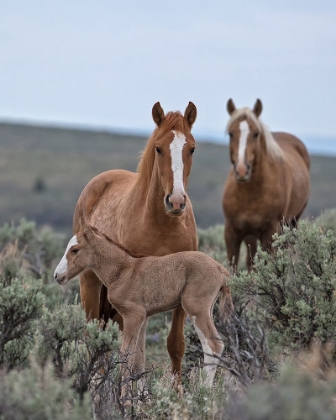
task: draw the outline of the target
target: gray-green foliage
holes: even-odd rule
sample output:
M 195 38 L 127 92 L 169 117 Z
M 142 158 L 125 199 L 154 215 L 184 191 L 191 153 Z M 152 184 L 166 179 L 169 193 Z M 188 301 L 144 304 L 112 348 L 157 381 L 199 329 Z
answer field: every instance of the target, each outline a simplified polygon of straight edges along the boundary
M 299 228 L 292 230 L 285 228 L 283 234 L 274 236 L 273 253 L 271 254 L 259 250 L 256 256 L 254 269 L 251 274 L 244 272 L 231 280 L 233 294 L 236 307 L 250 299 L 254 302 L 255 311 L 269 331 L 270 345 L 288 346 L 294 349 L 298 349 L 311 343 L 314 338 L 322 341 L 335 340 L 336 304 L 336 239 L 330 230 L 325 234 L 316 224 L 302 221 Z
M 316 224 L 323 228 L 325 231 L 330 230 L 332 230 L 336 236 L 336 210 L 335 208 L 333 209 L 328 209 L 323 212 L 320 216 L 316 218 Z
M 224 241 L 224 225 L 217 225 L 207 229 L 203 229 L 199 228 L 198 231 L 198 243 L 199 251 L 206 253 L 216 260 L 222 263 L 226 262 L 226 249 Z
M 0 251 L 3 251 L 10 244 L 15 244 L 20 254 L 21 259 L 25 260 L 25 268 L 31 272 L 36 278 L 42 278 L 46 283 L 52 276 L 54 261 L 60 258 L 64 249 L 63 245 L 64 239 L 64 235 L 55 233 L 51 228 L 47 227 L 37 228 L 35 222 L 29 221 L 22 219 L 18 225 L 6 223 L 0 228 Z M 23 267 L 21 263 L 19 268 Z
M 53 367 L 49 362 L 42 368 L 32 360 L 31 366 L 21 371 L 14 370 L 7 374 L 3 370 L 0 374 L 0 420 L 92 420 L 92 416 L 89 395 L 81 400 L 73 388 L 71 380 L 59 380 L 55 378 Z
M 41 315 L 44 302 L 44 297 L 41 291 L 41 282 L 24 276 L 12 279 L 7 278 L 0 274 L 0 366 L 4 365 L 10 368 L 17 365 L 21 365 L 25 362 L 34 343 L 34 334 L 35 322 Z
M 297 420 L 301 419 L 308 420 L 334 420 L 336 417 L 336 407 L 334 403 L 336 392 L 336 377 L 329 381 L 320 381 L 315 378 L 312 373 L 307 372 L 297 371 L 294 366 L 285 366 L 277 383 L 271 384 L 267 382 L 249 387 L 245 395 L 241 399 L 233 398 L 233 402 L 223 410 L 222 416 L 220 418 L 224 420 L 279 420 L 290 419 Z

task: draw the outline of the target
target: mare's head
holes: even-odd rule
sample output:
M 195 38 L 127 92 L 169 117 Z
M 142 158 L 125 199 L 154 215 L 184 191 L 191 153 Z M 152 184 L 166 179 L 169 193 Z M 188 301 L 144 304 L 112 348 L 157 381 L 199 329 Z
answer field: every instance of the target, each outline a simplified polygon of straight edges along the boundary
M 230 137 L 230 156 L 234 169 L 235 174 L 237 181 L 244 182 L 249 181 L 254 166 L 260 160 L 261 156 L 271 159 L 281 159 L 283 155 L 281 148 L 275 140 L 272 134 L 259 117 L 262 111 L 262 102 L 258 98 L 252 110 L 248 107 L 237 109 L 231 98 L 227 103 L 227 110 L 230 116 L 226 129 Z
M 89 267 L 92 258 L 93 252 L 89 244 L 89 237 L 95 234 L 93 232 L 89 227 L 82 229 L 77 234 L 72 237 L 68 244 L 63 257 L 57 266 L 54 273 L 54 278 L 59 284 L 63 285 Z
M 167 214 L 174 216 L 179 216 L 183 214 L 186 206 L 186 190 L 189 176 L 192 164 L 192 158 L 195 148 L 195 140 L 191 133 L 192 127 L 196 119 L 197 113 L 196 106 L 190 101 L 183 115 L 179 112 L 170 112 L 165 115 L 159 101 L 153 106 L 152 113 L 153 119 L 157 126 L 150 139 L 140 161 L 138 171 L 143 180 L 149 184 L 154 168 L 157 168 L 159 180 L 162 186 L 164 198 L 164 204 Z

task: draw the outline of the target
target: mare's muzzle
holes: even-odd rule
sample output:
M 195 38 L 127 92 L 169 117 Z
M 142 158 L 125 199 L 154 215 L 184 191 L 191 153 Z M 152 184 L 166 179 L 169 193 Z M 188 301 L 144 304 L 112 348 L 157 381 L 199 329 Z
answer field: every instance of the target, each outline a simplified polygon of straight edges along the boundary
M 175 216 L 180 216 L 184 212 L 186 205 L 186 196 L 184 195 L 173 195 L 167 194 L 164 201 L 165 207 L 168 213 Z
M 55 272 L 54 274 L 54 278 L 57 282 L 58 284 L 62 285 L 66 283 L 67 283 L 67 279 L 65 275 L 63 273 L 63 275 L 59 273 Z

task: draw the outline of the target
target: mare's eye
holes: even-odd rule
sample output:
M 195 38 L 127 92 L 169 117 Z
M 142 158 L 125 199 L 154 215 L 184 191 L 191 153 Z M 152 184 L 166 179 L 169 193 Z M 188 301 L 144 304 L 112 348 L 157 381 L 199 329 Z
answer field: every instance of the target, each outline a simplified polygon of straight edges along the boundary
M 155 148 L 155 149 L 158 154 L 161 155 L 162 153 L 161 149 L 158 147 Z
M 76 249 L 72 249 L 72 253 L 74 254 L 78 253 L 79 250 L 75 248 Z
M 233 134 L 234 133 L 230 132 L 228 133 L 230 138 L 232 139 L 233 135 Z
M 260 135 L 258 134 L 260 133 L 256 132 L 254 133 L 253 134 L 253 138 L 256 138 Z
M 195 152 L 195 148 L 192 148 L 190 151 L 190 155 L 191 155 Z

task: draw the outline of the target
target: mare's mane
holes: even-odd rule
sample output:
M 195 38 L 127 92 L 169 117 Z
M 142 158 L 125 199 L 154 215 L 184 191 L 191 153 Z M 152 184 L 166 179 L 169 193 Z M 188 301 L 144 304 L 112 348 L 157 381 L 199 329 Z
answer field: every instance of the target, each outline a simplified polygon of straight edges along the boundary
M 155 158 L 155 152 L 154 147 L 158 134 L 162 135 L 170 131 L 175 130 L 179 131 L 183 133 L 191 130 L 182 114 L 178 111 L 174 112 L 168 112 L 165 116 L 164 120 L 160 126 L 156 127 L 154 131 L 148 140 L 146 146 L 141 155 L 139 163 L 137 169 L 138 175 L 138 181 L 142 184 L 144 188 L 148 187 L 152 174 Z
M 232 125 L 238 118 L 244 117 L 253 121 L 256 125 L 262 134 L 265 140 L 266 149 L 268 155 L 274 159 L 279 159 L 283 158 L 283 154 L 282 150 L 274 138 L 271 132 L 268 128 L 262 121 L 261 119 L 257 117 L 255 113 L 249 107 L 243 107 L 245 108 L 236 109 L 231 116 L 228 122 L 226 128 L 227 133 Z
M 119 243 L 113 240 L 109 237 L 100 231 L 95 227 L 94 226 L 90 226 L 90 229 L 97 235 L 104 238 L 105 239 L 109 242 L 116 246 L 125 252 L 130 256 L 134 258 L 143 258 L 147 256 L 148 255 L 140 254 L 134 254 L 129 251 L 129 250 Z

